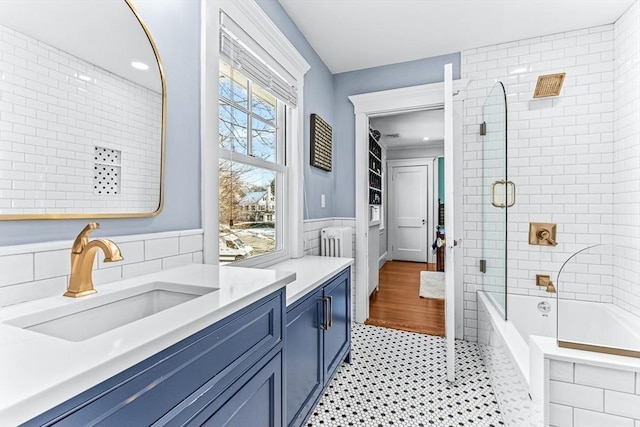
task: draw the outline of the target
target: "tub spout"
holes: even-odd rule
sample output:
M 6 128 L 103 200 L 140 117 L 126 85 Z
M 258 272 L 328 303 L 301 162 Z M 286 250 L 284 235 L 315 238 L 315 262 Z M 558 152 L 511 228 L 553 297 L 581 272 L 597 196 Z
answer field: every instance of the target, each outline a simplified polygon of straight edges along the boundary
M 538 286 L 542 286 L 546 288 L 546 292 L 551 293 L 556 293 L 556 289 L 554 285 L 550 279 L 550 275 L 543 275 L 540 274 L 536 275 L 536 285 Z

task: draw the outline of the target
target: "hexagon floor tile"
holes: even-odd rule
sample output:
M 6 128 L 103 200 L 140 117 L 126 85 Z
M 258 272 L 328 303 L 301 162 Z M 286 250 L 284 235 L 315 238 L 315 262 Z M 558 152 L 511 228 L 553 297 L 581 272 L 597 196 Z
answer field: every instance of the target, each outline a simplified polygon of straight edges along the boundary
M 459 427 L 463 426 L 480 427 L 505 426 L 476 342 L 456 341 L 456 382 L 450 385 L 446 380 L 445 355 L 445 338 L 353 323 L 352 336 L 352 363 L 341 366 L 306 424 L 310 427 L 322 426 L 335 427 L 357 426 L 374 427 L 402 426 L 411 427 Z

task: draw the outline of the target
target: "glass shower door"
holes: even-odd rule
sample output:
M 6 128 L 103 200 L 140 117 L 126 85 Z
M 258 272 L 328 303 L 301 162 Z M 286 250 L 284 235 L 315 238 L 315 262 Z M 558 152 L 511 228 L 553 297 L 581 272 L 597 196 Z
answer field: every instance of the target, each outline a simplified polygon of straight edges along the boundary
M 513 203 L 514 192 L 513 188 L 507 180 L 507 118 L 506 95 L 503 84 L 499 81 L 492 88 L 483 105 L 483 122 L 481 127 L 483 169 L 482 186 L 482 208 L 483 222 L 481 271 L 483 289 L 506 320 L 507 312 L 507 291 L 506 287 L 507 255 L 507 207 Z

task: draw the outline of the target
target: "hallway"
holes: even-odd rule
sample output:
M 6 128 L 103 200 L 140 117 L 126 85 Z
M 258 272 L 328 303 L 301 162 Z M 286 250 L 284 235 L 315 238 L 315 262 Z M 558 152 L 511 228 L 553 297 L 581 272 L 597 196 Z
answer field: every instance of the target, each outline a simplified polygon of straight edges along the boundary
M 364 324 L 379 326 L 413 332 L 439 336 L 444 336 L 445 332 L 444 311 L 444 300 L 419 298 L 420 278 L 420 271 L 428 270 L 435 271 L 437 266 L 433 264 L 399 261 L 387 261 L 380 271 L 379 278 L 379 291 L 372 294 L 370 298 L 370 304 L 369 317 Z

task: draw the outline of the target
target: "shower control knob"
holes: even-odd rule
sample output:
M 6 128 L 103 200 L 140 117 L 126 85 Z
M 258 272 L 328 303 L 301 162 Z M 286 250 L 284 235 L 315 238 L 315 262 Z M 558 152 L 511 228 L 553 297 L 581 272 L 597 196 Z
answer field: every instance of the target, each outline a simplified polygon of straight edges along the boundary
M 541 229 L 537 234 L 538 239 L 541 240 L 546 241 L 552 245 L 556 247 L 557 243 L 551 236 L 550 232 L 546 229 Z
M 543 301 L 539 303 L 538 303 L 537 307 L 540 312 L 545 313 L 545 314 L 550 312 L 551 310 L 551 306 L 548 302 L 544 301 Z

